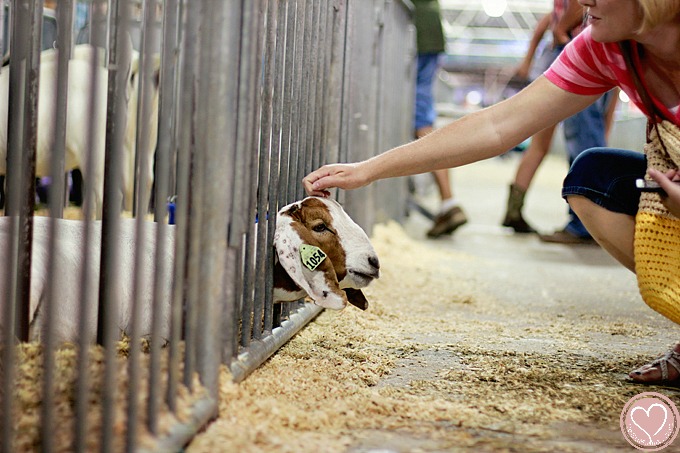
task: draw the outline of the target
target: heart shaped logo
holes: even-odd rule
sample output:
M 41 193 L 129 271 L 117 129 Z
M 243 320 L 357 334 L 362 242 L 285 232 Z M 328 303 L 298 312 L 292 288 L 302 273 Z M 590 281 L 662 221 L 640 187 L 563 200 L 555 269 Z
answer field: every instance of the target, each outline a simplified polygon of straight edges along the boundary
M 664 405 L 657 403 L 653 403 L 646 409 L 640 406 L 636 406 L 631 410 L 630 415 L 632 423 L 645 433 L 645 434 L 649 439 L 650 445 L 654 439 L 659 433 L 665 427 L 668 415 L 668 411 Z
M 660 450 L 670 445 L 678 434 L 680 415 L 675 405 L 667 396 L 654 392 L 644 392 L 628 401 L 621 414 L 621 429 L 625 439 L 633 446 L 638 449 L 650 451 Z

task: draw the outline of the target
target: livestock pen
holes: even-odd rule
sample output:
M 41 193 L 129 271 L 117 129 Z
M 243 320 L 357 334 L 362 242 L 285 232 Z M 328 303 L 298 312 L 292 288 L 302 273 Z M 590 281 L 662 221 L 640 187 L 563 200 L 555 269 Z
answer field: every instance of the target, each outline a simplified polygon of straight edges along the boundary
M 164 0 L 58 1 L 55 12 L 35 1 L 13 0 L 0 7 L 0 46 L 5 64 L 0 71 L 0 150 L 5 150 L 6 201 L 0 235 L 3 268 L 0 298 L 0 451 L 178 450 L 217 414 L 219 369 L 226 366 L 238 383 L 322 310 L 304 301 L 272 304 L 273 238 L 277 209 L 304 196 L 300 181 L 304 174 L 322 163 L 363 159 L 411 139 L 415 42 L 410 3 L 402 0 L 267 0 L 196 1 Z M 349 214 L 369 233 L 375 222 L 400 217 L 405 209 L 406 183 L 394 179 L 343 195 L 340 200 Z M 84 175 L 84 203 L 72 221 L 73 208 L 64 209 L 69 170 L 78 167 Z M 36 176 L 50 179 L 46 222 L 34 222 Z M 63 242 L 70 222 L 79 222 L 73 240 Z M 46 49 L 47 24 L 57 31 L 51 49 Z M 72 261 L 59 261 L 63 249 Z M 66 320 L 74 329 L 63 334 Z

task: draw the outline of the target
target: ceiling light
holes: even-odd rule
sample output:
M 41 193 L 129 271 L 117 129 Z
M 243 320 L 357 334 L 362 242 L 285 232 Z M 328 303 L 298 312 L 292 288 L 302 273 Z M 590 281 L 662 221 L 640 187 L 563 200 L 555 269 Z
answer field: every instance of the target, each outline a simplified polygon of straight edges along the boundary
M 507 6 L 507 0 L 483 0 L 482 3 L 485 12 L 488 16 L 493 17 L 501 17 L 505 11 Z

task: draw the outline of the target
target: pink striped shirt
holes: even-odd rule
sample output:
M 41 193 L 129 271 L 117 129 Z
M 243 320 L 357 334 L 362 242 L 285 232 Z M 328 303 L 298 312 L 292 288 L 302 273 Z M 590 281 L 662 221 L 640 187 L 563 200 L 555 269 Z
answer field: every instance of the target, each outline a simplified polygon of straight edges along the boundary
M 590 27 L 588 27 L 569 43 L 551 66 L 544 74 L 552 83 L 565 90 L 576 94 L 587 95 L 602 94 L 617 86 L 621 88 L 638 108 L 649 117 L 649 113 L 636 89 L 632 78 L 626 68 L 624 58 L 618 43 L 602 43 L 594 41 L 590 32 Z M 668 107 L 650 93 L 657 108 L 668 119 L 672 119 L 675 124 L 680 125 L 680 118 L 676 108 L 676 113 L 672 113 Z M 639 74 L 642 74 L 639 57 L 636 46 L 632 46 L 633 50 L 633 61 Z

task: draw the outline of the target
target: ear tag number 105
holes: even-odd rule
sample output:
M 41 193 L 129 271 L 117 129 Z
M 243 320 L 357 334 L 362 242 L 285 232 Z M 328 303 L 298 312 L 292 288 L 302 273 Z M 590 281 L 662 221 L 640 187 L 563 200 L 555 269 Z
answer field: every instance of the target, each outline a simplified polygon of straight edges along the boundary
M 318 267 L 321 262 L 323 262 L 327 255 L 319 248 L 315 246 L 304 244 L 300 245 L 300 253 L 303 264 L 309 269 L 313 271 Z

